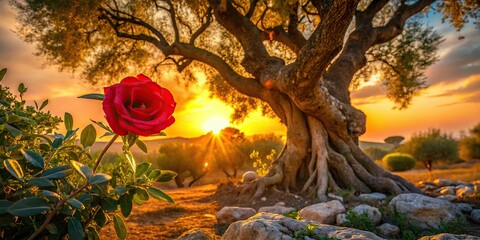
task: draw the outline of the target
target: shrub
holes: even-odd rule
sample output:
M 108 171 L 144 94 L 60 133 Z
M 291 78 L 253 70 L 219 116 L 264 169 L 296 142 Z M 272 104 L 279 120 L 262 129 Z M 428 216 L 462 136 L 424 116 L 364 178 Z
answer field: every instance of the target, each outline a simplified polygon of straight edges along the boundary
M 462 136 L 462 137 L 459 142 L 459 155 L 461 159 L 465 160 L 476 159 L 480 159 L 480 123 L 479 122 L 474 128 L 469 131 L 471 135 Z
M 78 129 L 73 129 L 73 117 L 66 112 L 64 119 L 66 134 L 51 133 L 56 129 L 60 119 L 42 111 L 48 101 L 34 107 L 26 105 L 22 97 L 27 89 L 22 83 L 19 88 L 20 102 L 15 98 L 6 87 L 0 86 L 0 172 L 0 235 L 2 239 L 99 239 L 98 231 L 107 224 L 113 222 L 117 235 L 121 240 L 126 238 L 127 230 L 120 214 L 126 217 L 131 213 L 133 203 L 139 204 L 151 197 L 162 200 L 173 202 L 171 198 L 159 189 L 152 186 L 153 182 L 166 180 L 170 177 L 159 170 L 150 168 L 150 164 L 144 163 L 137 165 L 128 149 L 138 141 L 137 137 L 130 135 L 122 137 L 126 149 L 121 162 L 117 162 L 108 174 L 96 172 L 105 152 L 101 153 L 96 160 L 89 152 L 96 139 L 96 131 L 91 123 L 78 134 Z M 6 71 L 5 69 L 0 71 L 0 82 Z M 100 124 L 102 128 L 109 129 L 106 125 Z M 112 144 L 117 135 L 111 139 Z
M 269 170 L 269 168 L 273 162 L 276 156 L 277 155 L 275 150 L 273 149 L 272 149 L 270 154 L 266 156 L 266 160 L 259 157 L 259 152 L 255 150 L 250 154 L 250 158 L 254 161 L 252 166 L 256 169 L 258 176 L 263 176 L 267 174 Z
M 392 171 L 406 171 L 411 169 L 415 166 L 416 162 L 415 158 L 408 154 L 400 153 L 392 153 L 387 155 L 382 159 L 384 166 L 388 169 Z
M 381 159 L 390 152 L 384 149 L 375 147 L 369 147 L 364 150 L 365 154 L 366 154 L 373 160 L 377 160 Z
M 366 231 L 374 232 L 375 234 L 375 226 L 373 222 L 369 217 L 367 212 L 363 212 L 362 214 L 359 214 L 355 212 L 350 210 L 346 215 L 347 222 L 346 220 L 345 225 L 347 227 L 354 228 Z
M 431 129 L 426 132 L 422 132 L 413 135 L 409 141 L 399 147 L 397 151 L 410 154 L 417 159 L 423 162 L 426 168 L 431 172 L 432 165 L 434 161 L 444 160 L 447 161 L 456 161 L 458 158 L 458 145 L 455 139 L 450 135 L 452 134 L 442 133 L 440 129 Z

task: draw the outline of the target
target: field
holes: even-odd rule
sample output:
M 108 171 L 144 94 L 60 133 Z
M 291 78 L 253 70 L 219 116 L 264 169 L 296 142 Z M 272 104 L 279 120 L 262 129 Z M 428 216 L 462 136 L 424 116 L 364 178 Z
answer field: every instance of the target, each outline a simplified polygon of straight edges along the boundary
M 226 226 L 217 225 L 215 217 L 216 212 L 226 203 L 224 199 L 215 198 L 216 184 L 208 184 L 199 186 L 179 189 L 172 188 L 164 190 L 177 202 L 173 205 L 151 199 L 140 206 L 135 206 L 131 216 L 128 217 L 125 221 L 129 230 L 128 239 L 140 239 L 144 240 L 157 239 L 176 239 L 183 233 L 191 229 L 200 229 L 207 234 L 215 238 L 219 239 Z M 440 178 L 452 180 L 469 181 L 480 180 L 480 161 L 469 162 L 451 165 L 442 169 L 434 169 L 430 175 L 427 170 L 419 169 L 398 173 L 397 174 L 415 183 L 419 181 Z M 101 237 L 105 239 L 115 238 L 115 231 L 112 224 L 110 224 L 102 230 Z M 252 202 L 253 207 L 257 209 L 259 205 Z M 290 203 L 289 199 L 284 199 L 285 202 Z M 282 200 L 277 198 L 275 201 Z

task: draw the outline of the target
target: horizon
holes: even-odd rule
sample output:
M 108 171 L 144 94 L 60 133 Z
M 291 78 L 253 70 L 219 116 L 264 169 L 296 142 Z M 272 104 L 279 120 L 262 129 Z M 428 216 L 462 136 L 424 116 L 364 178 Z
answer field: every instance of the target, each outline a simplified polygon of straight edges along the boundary
M 423 132 L 431 128 L 439 128 L 458 137 L 461 131 L 467 131 L 480 121 L 480 108 L 480 30 L 473 24 L 467 24 L 461 32 L 456 32 L 448 23 L 440 24 L 441 18 L 433 14 L 428 20 L 429 24 L 446 39 L 440 46 L 438 51 L 439 61 L 426 70 L 428 88 L 414 98 L 411 106 L 404 110 L 393 110 L 394 104 L 385 97 L 385 92 L 380 81 L 374 79 L 351 93 L 352 104 L 367 114 L 367 132 L 359 138 L 363 141 L 382 142 L 387 136 L 402 135 L 407 139 L 414 133 Z M 89 119 L 105 122 L 100 102 L 76 98 L 78 96 L 90 93 L 102 93 L 102 87 L 90 85 L 76 73 L 59 72 L 57 66 L 45 65 L 46 59 L 34 55 L 35 49 L 34 45 L 26 43 L 14 32 L 16 23 L 14 10 L 4 0 L 0 4 L 0 34 L 0 68 L 7 68 L 8 72 L 1 84 L 8 86 L 15 95 L 18 84 L 23 82 L 28 89 L 25 98 L 29 104 L 33 104 L 33 99 L 40 103 L 48 98 L 49 104 L 45 109 L 62 118 L 65 111 L 73 114 L 75 127 L 82 128 L 91 123 Z M 207 80 L 203 72 L 197 72 L 196 77 L 199 83 L 190 87 L 185 92 L 185 86 L 174 81 L 175 73 L 166 70 L 163 79 L 154 79 L 161 85 L 171 90 L 178 104 L 174 116 L 177 122 L 164 131 L 168 138 L 181 137 L 191 138 L 229 126 L 228 121 L 232 109 L 217 99 L 212 99 L 205 84 Z M 247 135 L 267 133 L 286 134 L 286 129 L 278 120 L 262 117 L 260 111 L 255 111 L 240 124 L 231 126 L 238 128 Z

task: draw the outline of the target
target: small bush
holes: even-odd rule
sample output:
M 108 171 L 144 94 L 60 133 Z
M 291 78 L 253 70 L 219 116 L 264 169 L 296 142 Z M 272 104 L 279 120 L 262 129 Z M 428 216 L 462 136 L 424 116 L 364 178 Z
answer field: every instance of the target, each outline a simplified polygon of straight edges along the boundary
M 406 171 L 411 169 L 415 166 L 416 162 L 415 158 L 408 154 L 400 153 L 392 153 L 385 156 L 382 161 L 383 161 L 384 166 L 388 169 L 392 171 Z
M 364 212 L 361 214 L 357 214 L 357 213 L 353 211 L 349 211 L 346 215 L 347 222 L 346 220 L 345 225 L 347 227 L 349 227 L 354 228 L 366 231 L 375 232 L 375 226 L 371 219 L 369 218 L 368 213 Z
M 381 159 L 390 152 L 384 149 L 375 147 L 369 147 L 364 150 L 365 154 L 366 154 L 373 160 L 377 160 Z
M 479 122 L 474 128 L 469 130 L 470 135 L 466 136 L 462 136 L 459 142 L 459 155 L 461 159 L 466 160 L 476 159 L 480 159 L 480 124 Z

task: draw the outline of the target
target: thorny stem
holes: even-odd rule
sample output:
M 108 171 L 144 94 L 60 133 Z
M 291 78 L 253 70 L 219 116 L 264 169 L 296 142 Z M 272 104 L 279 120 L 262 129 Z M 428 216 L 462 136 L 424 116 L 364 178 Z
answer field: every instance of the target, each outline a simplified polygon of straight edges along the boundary
M 67 197 L 58 202 L 56 206 L 49 214 L 43 223 L 28 239 L 29 240 L 34 240 L 46 227 L 59 210 L 64 206 L 68 199 L 72 198 L 86 188 L 87 188 L 89 184 L 88 179 L 82 186 L 73 192 Z M 93 170 L 93 174 L 94 174 L 106 152 L 115 141 L 118 137 L 117 133 L 109 142 L 102 151 L 99 156 L 94 166 Z

